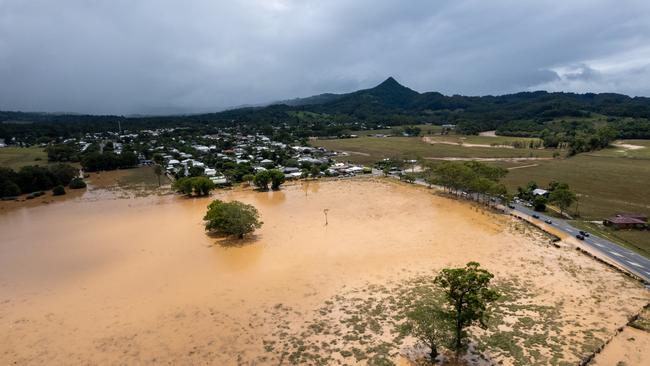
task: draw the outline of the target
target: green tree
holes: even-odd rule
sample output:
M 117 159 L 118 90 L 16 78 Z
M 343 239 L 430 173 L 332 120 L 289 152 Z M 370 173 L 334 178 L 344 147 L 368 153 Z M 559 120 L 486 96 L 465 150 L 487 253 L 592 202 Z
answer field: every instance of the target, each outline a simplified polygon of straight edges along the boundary
M 252 174 L 246 174 L 242 177 L 242 181 L 245 182 L 247 182 L 249 185 L 254 180 L 255 176 Z
M 215 200 L 208 206 L 208 210 L 204 218 L 206 230 L 220 234 L 230 236 L 235 236 L 240 239 L 243 239 L 245 235 L 252 232 L 256 229 L 261 227 L 263 223 L 259 218 L 259 214 L 257 210 L 254 206 L 237 201 L 225 202 L 219 200 Z
M 162 155 L 158 153 L 157 153 L 153 155 L 153 161 L 158 165 L 162 165 L 164 161 L 164 159 Z
M 462 349 L 463 341 L 466 336 L 464 329 L 469 326 L 475 324 L 484 327 L 489 314 L 488 311 L 488 305 L 499 297 L 497 291 L 489 287 L 491 279 L 494 277 L 491 273 L 484 269 L 480 268 L 480 264 L 476 262 L 468 262 L 464 268 L 451 268 L 443 269 L 439 275 L 435 278 L 434 282 L 444 290 L 445 296 L 447 303 L 448 312 L 454 324 L 454 347 L 457 353 Z
M 285 183 L 285 176 L 283 172 L 279 170 L 275 169 L 270 169 L 272 170 L 268 170 L 271 180 L 271 187 L 274 191 L 279 189 L 281 184 Z
M 188 175 L 191 177 L 198 177 L 203 175 L 205 170 L 205 168 L 197 166 L 192 166 L 188 168 Z
M 537 195 L 532 198 L 533 209 L 536 211 L 542 212 L 546 210 L 547 198 L 541 195 Z
M 207 177 L 185 177 L 175 181 L 171 187 L 178 192 L 182 193 L 189 196 L 193 195 L 200 196 L 204 196 L 209 195 L 210 192 L 216 188 L 215 184 Z
M 264 170 L 257 173 L 256 173 L 253 180 L 253 184 L 259 188 L 261 190 L 268 190 L 268 185 L 270 184 L 271 180 L 271 176 L 269 172 L 270 171 Z
M 450 346 L 450 340 L 453 336 L 453 326 L 448 315 L 444 310 L 440 302 L 433 299 L 418 300 L 411 310 L 406 314 L 407 320 L 401 327 L 401 331 L 412 336 L 425 345 L 429 350 L 429 355 L 431 362 L 435 362 L 438 355 L 440 346 Z
M 570 190 L 567 184 L 558 184 L 558 186 L 550 192 L 549 197 L 549 201 L 557 205 L 560 209 L 562 215 L 566 209 L 571 206 L 576 199 L 576 194 Z
M 315 164 L 311 167 L 310 172 L 311 176 L 314 178 L 316 178 L 320 176 L 320 171 L 321 173 L 320 166 Z

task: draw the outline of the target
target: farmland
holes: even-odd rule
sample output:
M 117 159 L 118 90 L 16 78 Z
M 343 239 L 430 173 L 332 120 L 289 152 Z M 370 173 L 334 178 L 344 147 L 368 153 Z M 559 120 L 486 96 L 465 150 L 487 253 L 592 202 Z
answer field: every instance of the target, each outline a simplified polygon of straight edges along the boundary
M 13 147 L 0 148 L 0 166 L 16 169 L 26 165 L 42 165 L 47 164 L 47 155 L 42 147 L 31 147 L 27 148 Z
M 541 158 L 552 159 L 554 153 L 559 150 L 539 149 L 507 148 L 476 146 L 465 146 L 450 144 L 433 144 L 425 142 L 420 138 L 412 137 L 393 137 L 381 138 L 365 136 L 351 139 L 319 140 L 312 141 L 312 145 L 324 147 L 330 150 L 343 151 L 351 154 L 341 159 L 362 163 L 373 163 L 384 158 L 412 158 L 416 157 L 427 158 L 447 158 L 451 157 L 464 158 Z M 472 138 L 473 141 L 492 141 L 490 137 L 477 136 Z

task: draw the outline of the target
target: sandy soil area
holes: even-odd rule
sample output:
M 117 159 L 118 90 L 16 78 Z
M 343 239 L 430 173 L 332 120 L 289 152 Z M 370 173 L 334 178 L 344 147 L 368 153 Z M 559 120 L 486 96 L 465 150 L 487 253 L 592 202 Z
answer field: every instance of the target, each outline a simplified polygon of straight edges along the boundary
M 423 159 L 429 160 L 452 161 L 484 161 L 488 162 L 503 161 L 513 162 L 526 161 L 547 160 L 551 160 L 554 158 L 530 157 L 503 158 L 487 158 L 471 157 L 467 158 L 463 157 L 442 157 L 438 158 L 432 157 L 426 157 Z
M 615 142 L 617 143 L 613 143 L 610 145 L 617 147 L 629 150 L 636 150 L 643 149 L 646 147 L 645 146 L 630 144 L 628 144 L 620 142 Z
M 265 225 L 243 244 L 208 236 L 203 232 L 202 219 L 210 199 L 186 199 L 170 195 L 110 199 L 92 192 L 82 198 L 0 213 L 0 364 L 133 364 L 154 363 L 235 365 L 308 363 L 313 364 L 406 364 L 406 358 L 418 358 L 414 340 L 395 334 L 401 306 L 420 286 L 429 286 L 438 269 L 475 260 L 494 273 L 502 296 L 488 330 L 473 329 L 473 351 L 466 361 L 472 364 L 501 363 L 511 365 L 574 363 L 590 352 L 650 300 L 648 292 L 638 283 L 571 249 L 557 249 L 538 231 L 507 217 L 494 215 L 467 204 L 431 194 L 426 189 L 380 180 L 350 180 L 325 182 L 301 182 L 285 187 L 282 191 L 261 193 L 248 190 L 221 191 L 216 197 L 240 200 L 257 206 Z M 328 209 L 329 225 L 325 225 L 324 209 Z
M 499 145 L 481 144 L 477 144 L 461 142 L 444 141 L 429 137 L 423 137 L 422 140 L 423 142 L 431 144 L 443 144 L 460 146 L 469 147 L 474 147 L 497 148 L 508 148 L 512 149 L 515 147 L 510 145 Z

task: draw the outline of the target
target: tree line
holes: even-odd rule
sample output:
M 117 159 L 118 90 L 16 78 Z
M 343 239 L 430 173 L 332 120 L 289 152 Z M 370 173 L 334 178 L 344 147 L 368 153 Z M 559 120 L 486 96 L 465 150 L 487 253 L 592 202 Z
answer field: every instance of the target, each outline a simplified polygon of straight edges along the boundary
M 64 187 L 70 185 L 71 188 L 84 188 L 85 184 L 82 179 L 78 177 L 79 173 L 78 169 L 68 164 L 56 164 L 45 167 L 41 166 L 25 166 L 16 171 L 10 168 L 4 167 L 0 167 L 0 197 L 14 197 L 23 194 L 53 189 L 58 186 Z
M 461 162 L 445 161 L 434 166 L 425 173 L 424 179 L 428 184 L 441 186 L 447 191 L 457 194 L 466 194 L 478 201 L 483 203 L 490 204 L 491 198 L 498 197 L 505 199 L 508 193 L 506 187 L 499 181 L 508 173 L 507 169 L 500 167 L 474 161 Z

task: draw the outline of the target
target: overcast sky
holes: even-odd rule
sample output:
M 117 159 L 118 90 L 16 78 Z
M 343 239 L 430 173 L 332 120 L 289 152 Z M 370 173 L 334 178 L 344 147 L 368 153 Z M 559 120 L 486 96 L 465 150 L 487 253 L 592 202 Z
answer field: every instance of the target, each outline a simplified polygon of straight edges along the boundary
M 445 94 L 485 95 L 531 90 L 612 92 L 650 96 L 650 0 L 533 0 L 462 0 L 392 1 L 370 0 L 241 0 L 235 1 L 201 0 L 0 0 L 0 110 L 133 114 L 156 114 L 212 111 L 243 104 L 253 104 L 329 92 L 341 93 L 374 86 L 389 76 L 418 91 L 439 91 Z

